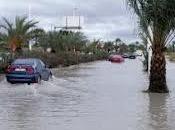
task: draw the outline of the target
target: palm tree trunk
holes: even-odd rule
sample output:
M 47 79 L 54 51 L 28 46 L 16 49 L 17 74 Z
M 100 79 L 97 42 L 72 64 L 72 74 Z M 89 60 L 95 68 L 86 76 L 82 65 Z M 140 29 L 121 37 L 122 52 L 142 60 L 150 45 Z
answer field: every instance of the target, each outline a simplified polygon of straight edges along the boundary
M 164 53 L 162 47 L 161 48 L 158 44 L 158 46 L 154 46 L 153 49 L 153 53 L 151 61 L 150 79 L 149 89 L 148 90 L 149 92 L 158 93 L 167 93 L 169 92 L 166 82 L 166 61 Z

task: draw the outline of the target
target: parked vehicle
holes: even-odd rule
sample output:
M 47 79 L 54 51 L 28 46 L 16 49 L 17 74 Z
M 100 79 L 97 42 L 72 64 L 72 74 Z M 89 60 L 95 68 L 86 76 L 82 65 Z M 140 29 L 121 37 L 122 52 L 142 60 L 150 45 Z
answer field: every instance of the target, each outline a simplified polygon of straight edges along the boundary
M 129 59 L 136 59 L 136 56 L 134 54 L 130 54 L 132 55 L 129 55 Z
M 16 59 L 12 64 L 8 66 L 6 73 L 6 78 L 8 82 L 13 84 L 16 83 L 29 83 L 27 84 L 36 83 L 40 83 L 41 81 L 42 80 L 47 81 L 52 77 L 52 73 L 50 69 L 39 59 L 30 58 L 28 59 Z
M 108 58 L 109 61 L 111 61 L 112 57 L 115 55 L 113 54 L 111 54 Z
M 124 62 L 124 58 L 120 55 L 114 55 L 110 57 L 110 61 L 112 62 L 121 63 L 119 62 Z
M 129 55 L 126 53 L 121 56 L 124 58 L 129 58 Z

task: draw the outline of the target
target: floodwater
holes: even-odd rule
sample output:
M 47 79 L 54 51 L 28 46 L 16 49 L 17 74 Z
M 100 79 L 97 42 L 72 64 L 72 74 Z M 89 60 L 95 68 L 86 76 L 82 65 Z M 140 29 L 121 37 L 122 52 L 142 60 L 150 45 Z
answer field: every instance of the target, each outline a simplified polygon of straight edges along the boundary
M 50 82 L 43 82 L 40 84 L 27 85 L 23 84 L 13 85 L 9 84 L 4 80 L 0 82 L 0 130 L 175 130 L 175 124 L 175 64 L 168 62 L 167 77 L 168 84 L 171 91 L 170 94 L 151 94 L 143 93 L 142 90 L 145 90 L 148 85 L 148 79 L 147 74 L 142 71 L 142 62 L 138 59 L 136 60 L 127 60 L 121 64 L 113 64 L 107 61 L 100 61 L 57 70 L 53 70 L 55 76 Z

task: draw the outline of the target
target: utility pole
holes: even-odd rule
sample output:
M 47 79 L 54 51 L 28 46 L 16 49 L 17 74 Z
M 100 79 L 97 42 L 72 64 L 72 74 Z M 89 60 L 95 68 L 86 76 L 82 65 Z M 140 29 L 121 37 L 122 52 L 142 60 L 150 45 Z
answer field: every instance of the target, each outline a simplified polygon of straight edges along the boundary
M 32 20 L 31 19 L 31 5 L 29 3 L 28 10 L 28 21 Z M 29 44 L 28 42 L 29 46 L 29 49 L 31 52 L 32 48 L 32 41 L 29 40 Z
M 31 5 L 29 3 L 28 8 L 28 21 L 30 21 L 31 17 Z
M 77 13 L 78 8 L 75 7 L 73 11 L 73 16 L 76 16 L 76 11 Z

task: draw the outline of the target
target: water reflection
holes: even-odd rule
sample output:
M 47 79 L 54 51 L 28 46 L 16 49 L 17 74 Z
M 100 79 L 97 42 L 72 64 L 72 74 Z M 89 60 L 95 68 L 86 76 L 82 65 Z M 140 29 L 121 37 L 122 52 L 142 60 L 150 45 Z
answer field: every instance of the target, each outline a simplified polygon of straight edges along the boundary
M 149 98 L 149 117 L 150 115 L 149 123 L 150 127 L 154 130 L 168 130 L 170 129 L 168 125 L 168 111 L 167 100 L 169 97 L 169 95 L 167 94 L 148 94 Z
M 35 128 L 35 125 L 40 123 L 38 121 L 37 119 L 36 119 L 38 111 L 38 109 L 35 103 L 36 102 L 32 100 L 20 99 L 16 98 L 15 100 L 15 98 L 9 101 L 9 103 L 10 103 L 12 107 L 11 107 L 7 110 L 8 114 L 8 123 L 7 121 L 9 128 L 20 129 L 25 128 L 29 128 L 30 126 L 30 124 L 32 124 L 32 128 Z

